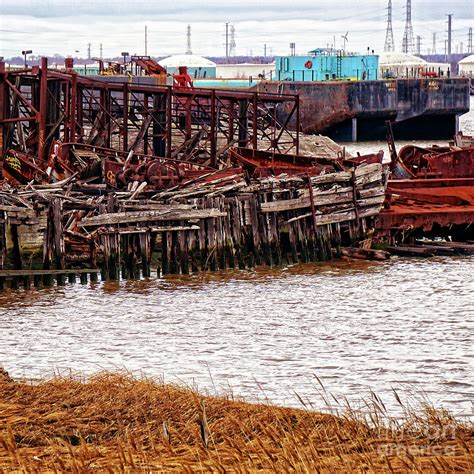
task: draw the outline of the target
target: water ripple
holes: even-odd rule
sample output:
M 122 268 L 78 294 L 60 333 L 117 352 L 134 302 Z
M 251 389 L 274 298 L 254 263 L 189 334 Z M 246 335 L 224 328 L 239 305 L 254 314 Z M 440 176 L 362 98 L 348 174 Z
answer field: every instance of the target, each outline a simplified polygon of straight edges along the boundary
M 335 397 L 356 400 L 372 390 L 381 396 L 388 407 L 397 407 L 390 388 L 396 387 L 402 395 L 407 386 L 425 392 L 432 401 L 459 412 L 470 412 L 474 383 L 472 359 L 473 301 L 473 258 L 434 258 L 429 260 L 401 259 L 380 263 L 349 263 L 302 265 L 273 270 L 223 272 L 145 281 L 79 285 L 39 290 L 7 292 L 0 295 L 0 320 L 2 327 L 0 342 L 0 362 L 13 376 L 43 376 L 55 371 L 76 370 L 90 374 L 105 369 L 126 369 L 163 377 L 170 382 L 180 381 L 207 390 L 228 391 L 254 399 L 266 397 L 277 403 L 299 405 L 295 392 L 316 407 L 321 406 L 317 376 Z

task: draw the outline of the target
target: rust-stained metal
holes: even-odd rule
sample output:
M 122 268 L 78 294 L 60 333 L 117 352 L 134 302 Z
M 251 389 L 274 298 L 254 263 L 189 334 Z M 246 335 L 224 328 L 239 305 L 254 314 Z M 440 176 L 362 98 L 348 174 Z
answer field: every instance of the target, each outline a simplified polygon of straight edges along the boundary
M 330 172 L 339 171 L 367 164 L 382 163 L 383 155 L 383 150 L 375 154 L 361 155 L 347 159 L 336 157 L 332 159 L 312 156 L 283 154 L 258 150 L 254 150 L 250 148 L 237 148 L 231 150 L 231 159 L 236 163 L 243 165 L 252 176 L 266 176 L 277 175 L 282 173 L 291 174 L 308 174 L 313 176 L 325 172 Z
M 148 154 L 163 158 L 185 160 L 217 167 L 225 165 L 232 147 L 238 143 L 257 149 L 281 153 L 295 153 L 298 149 L 298 132 L 288 130 L 288 120 L 280 122 L 276 110 L 283 105 L 291 117 L 298 114 L 298 98 L 294 95 L 259 93 L 242 91 L 220 90 L 113 82 L 79 76 L 69 69 L 65 71 L 48 70 L 45 57 L 39 67 L 17 71 L 0 70 L 0 94 L 2 114 L 0 120 L 2 130 L 1 157 L 8 151 L 19 152 L 24 159 L 32 159 L 35 166 L 49 160 L 47 153 L 55 139 L 65 143 L 87 144 L 118 151 Z
M 467 178 L 474 177 L 474 147 L 461 148 L 457 147 L 421 147 L 414 145 L 408 145 L 401 148 L 396 159 L 392 164 L 392 172 L 394 177 L 403 179 L 418 178 Z
M 388 186 L 385 207 L 377 218 L 377 229 L 380 236 L 390 237 L 396 234 L 402 239 L 412 234 L 424 234 L 436 230 L 440 235 L 455 232 L 459 233 L 463 236 L 463 240 L 470 240 L 474 235 L 474 229 L 472 225 L 474 221 L 474 178 L 444 178 L 442 179 L 424 179 L 390 180 Z M 455 230 L 452 226 L 459 226 L 459 230 Z

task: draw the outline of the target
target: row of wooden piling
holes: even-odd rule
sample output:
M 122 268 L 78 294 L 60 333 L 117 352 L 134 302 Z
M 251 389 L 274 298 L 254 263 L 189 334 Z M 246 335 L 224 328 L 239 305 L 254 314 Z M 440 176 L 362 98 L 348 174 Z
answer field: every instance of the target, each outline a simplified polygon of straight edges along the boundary
M 4 205 L 0 202 L 0 272 L 10 268 L 23 272 L 32 262 L 22 261 L 21 248 L 18 226 L 33 226 L 35 222 L 43 222 L 42 274 L 14 276 L 24 286 L 46 284 L 53 278 L 61 285 L 78 269 L 99 269 L 103 280 L 134 279 L 155 275 L 184 274 L 206 271 L 253 268 L 258 265 L 276 266 L 304 262 L 326 261 L 339 256 L 341 245 L 355 246 L 368 235 L 385 195 L 382 166 L 368 165 L 355 170 L 323 174 L 313 177 L 288 177 L 264 179 L 248 183 L 241 173 L 220 175 L 181 187 L 167 189 L 155 194 L 146 194 L 136 200 L 134 191 L 127 192 L 101 191 L 92 197 L 85 191 L 66 192 L 61 188 L 26 191 L 20 196 L 5 197 L 9 202 Z M 13 253 L 7 263 L 5 237 L 7 220 L 12 230 Z
M 257 265 L 275 266 L 305 262 L 326 261 L 338 256 L 344 231 L 349 235 L 356 233 L 354 223 L 335 223 L 315 226 L 312 217 L 300 218 L 290 221 L 297 214 L 293 211 L 282 213 L 259 213 L 256 195 L 250 194 L 243 196 L 206 198 L 198 200 L 197 205 L 202 208 L 220 209 L 225 216 L 202 219 L 197 223 L 182 221 L 168 222 L 157 231 L 152 223 L 134 229 L 108 228 L 101 234 L 100 239 L 103 256 L 102 267 L 106 279 L 149 277 L 156 269 L 158 275 L 177 274 L 186 274 L 204 271 L 253 268 Z

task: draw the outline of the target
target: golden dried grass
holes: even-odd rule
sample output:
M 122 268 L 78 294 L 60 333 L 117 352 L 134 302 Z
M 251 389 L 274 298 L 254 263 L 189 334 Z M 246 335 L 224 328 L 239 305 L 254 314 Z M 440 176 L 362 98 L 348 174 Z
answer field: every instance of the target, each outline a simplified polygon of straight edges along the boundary
M 392 424 L 383 419 L 384 406 L 375 395 L 371 409 L 366 419 L 347 409 L 342 417 L 305 410 L 241 402 L 218 397 L 204 397 L 189 389 L 145 379 L 138 380 L 128 375 L 104 373 L 84 381 L 59 377 L 38 383 L 18 383 L 0 374 L 0 470 L 11 472 L 160 472 L 164 471 L 195 472 L 408 472 L 474 472 L 474 439 L 472 426 L 458 422 L 444 412 L 428 409 L 420 414 L 406 413 L 405 421 Z

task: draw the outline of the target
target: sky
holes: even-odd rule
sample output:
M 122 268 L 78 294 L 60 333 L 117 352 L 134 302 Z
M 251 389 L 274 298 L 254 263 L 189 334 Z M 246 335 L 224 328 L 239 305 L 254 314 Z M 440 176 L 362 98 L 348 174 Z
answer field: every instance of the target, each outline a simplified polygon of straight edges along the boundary
M 36 56 L 57 54 L 86 57 L 89 42 L 92 56 L 98 56 L 101 42 L 104 57 L 119 56 L 123 50 L 137 55 L 145 52 L 144 30 L 146 24 L 148 31 L 148 54 L 155 56 L 184 53 L 186 49 L 186 26 L 191 24 L 193 53 L 208 56 L 225 56 L 225 22 L 235 26 L 236 55 L 263 55 L 265 43 L 268 54 L 289 55 L 289 42 L 295 42 L 297 54 L 303 54 L 314 48 L 331 46 L 335 42 L 336 48 L 343 48 L 343 37 L 348 31 L 346 49 L 356 52 L 364 52 L 369 48 L 381 53 L 384 46 L 388 0 L 219 0 L 201 1 L 191 0 L 0 0 L 0 56 L 7 58 L 20 55 L 22 49 L 31 49 Z M 433 33 L 437 32 L 437 53 L 444 53 L 444 42 L 447 36 L 447 13 L 453 14 L 453 51 L 462 44 L 466 52 L 469 27 L 474 27 L 474 0 L 412 0 L 412 22 L 415 36 L 420 35 L 422 53 L 432 49 Z M 404 30 L 406 0 L 393 0 L 393 26 L 396 49 L 400 49 Z

